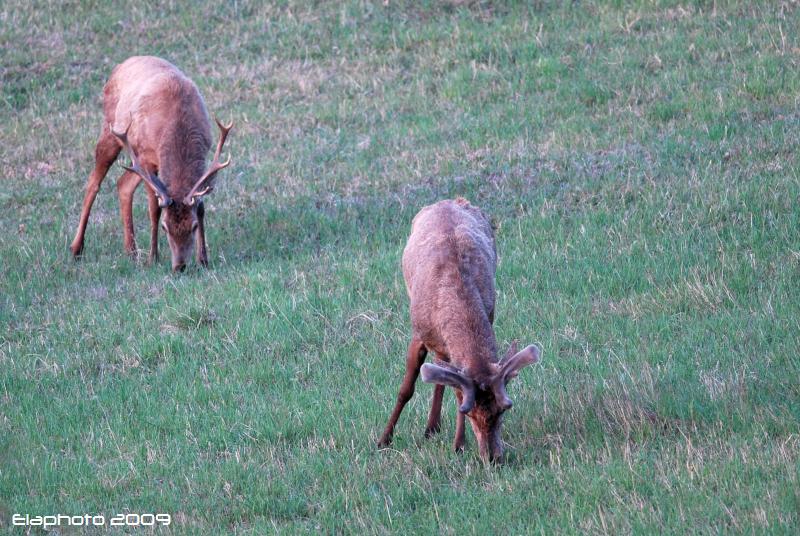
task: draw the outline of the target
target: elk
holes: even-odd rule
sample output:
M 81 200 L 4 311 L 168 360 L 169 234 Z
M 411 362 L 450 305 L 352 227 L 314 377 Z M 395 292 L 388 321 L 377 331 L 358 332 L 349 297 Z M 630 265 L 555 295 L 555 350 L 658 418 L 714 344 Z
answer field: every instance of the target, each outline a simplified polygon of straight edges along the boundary
M 221 164 L 219 157 L 232 124 L 224 125 L 217 120 L 220 136 L 211 164 L 206 168 L 206 156 L 212 144 L 210 123 L 205 104 L 196 85 L 176 67 L 164 59 L 150 56 L 137 56 L 128 59 L 115 67 L 104 88 L 103 97 L 104 122 L 95 150 L 95 166 L 88 179 L 77 231 L 69 250 L 78 259 L 84 250 L 84 237 L 90 212 L 99 188 L 109 169 L 123 148 L 132 162 L 117 181 L 117 185 L 124 238 L 124 248 L 129 255 L 136 256 L 132 213 L 133 195 L 142 180 L 146 183 L 151 231 L 149 263 L 158 261 L 158 224 L 163 210 L 162 226 L 166 232 L 171 253 L 173 271 L 183 271 L 194 245 L 197 263 L 207 267 L 208 257 L 205 238 L 203 197 L 213 190 L 215 175 L 230 164 L 230 158 Z
M 402 255 L 402 269 L 410 304 L 412 334 L 407 356 L 405 372 L 394 409 L 378 444 L 382 448 L 391 443 L 395 425 L 404 407 L 414 394 L 416 380 L 421 371 L 423 382 L 436 384 L 424 436 L 428 437 L 439 431 L 442 401 L 445 385 L 454 388 L 458 404 L 454 449 L 462 452 L 465 444 L 464 422 L 467 415 L 478 443 L 480 456 L 485 461 L 493 462 L 502 460 L 503 448 L 500 433 L 503 415 L 512 405 L 505 386 L 522 368 L 539 360 L 540 350 L 532 344 L 516 354 L 514 348 L 499 362 L 493 328 L 495 301 L 495 276 L 497 257 L 492 224 L 483 212 L 463 198 L 442 201 L 425 207 L 413 218 L 411 234 Z M 428 350 L 435 352 L 439 364 L 424 363 Z

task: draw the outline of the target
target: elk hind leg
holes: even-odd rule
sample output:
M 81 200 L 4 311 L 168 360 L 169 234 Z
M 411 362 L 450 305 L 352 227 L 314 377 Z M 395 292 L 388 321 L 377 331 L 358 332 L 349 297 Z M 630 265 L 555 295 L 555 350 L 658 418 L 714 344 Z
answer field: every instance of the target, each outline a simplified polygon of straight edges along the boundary
M 445 386 L 437 384 L 434 389 L 432 397 L 431 407 L 425 431 L 425 437 L 428 438 L 440 431 L 440 426 L 441 410 Z
M 135 258 L 136 254 L 136 247 L 133 223 L 133 197 L 135 191 L 142 179 L 138 174 L 127 171 L 118 179 L 117 184 L 120 207 L 120 212 L 123 226 L 124 244 L 124 249 L 130 256 Z
M 453 447 L 456 452 L 462 452 L 465 447 L 465 416 L 461 411 L 457 409 L 456 414 L 456 429 L 454 439 Z M 460 408 L 463 401 L 463 396 L 460 390 L 455 391 L 458 404 L 457 408 Z

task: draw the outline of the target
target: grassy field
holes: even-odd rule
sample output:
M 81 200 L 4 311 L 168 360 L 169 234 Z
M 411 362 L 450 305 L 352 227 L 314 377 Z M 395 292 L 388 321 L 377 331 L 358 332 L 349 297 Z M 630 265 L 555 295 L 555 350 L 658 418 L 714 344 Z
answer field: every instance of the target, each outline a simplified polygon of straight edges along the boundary
M 61 2 L 9 0 L 0 6 L 0 528 L 12 533 L 11 514 L 171 513 L 173 533 L 609 533 L 799 533 L 800 525 L 800 254 L 800 152 L 800 6 L 794 2 L 563 2 L 275 2 L 196 2 L 188 12 L 171 2 Z M 503 349 L 514 339 L 543 346 L 543 364 L 526 369 L 508 388 L 515 404 L 505 423 L 506 464 L 483 466 L 470 430 L 465 454 L 451 452 L 455 405 L 448 392 L 442 434 L 428 441 L 422 437 L 432 387 L 422 384 L 402 415 L 391 450 L 374 447 L 396 398 L 410 332 L 407 301 L 398 262 L 414 214 L 427 203 L 461 194 L 491 213 L 498 222 L 497 337 Z M 117 164 L 101 188 L 88 229 L 85 258 L 75 263 L 68 252 L 101 124 L 100 88 L 115 64 L 134 54 L 162 55 L 180 67 L 199 85 L 213 114 L 236 123 L 227 146 L 233 160 L 206 203 L 210 268 L 173 276 L 167 258 L 151 268 L 124 256 L 115 185 Z M 137 245 L 148 251 L 145 194 L 136 193 Z

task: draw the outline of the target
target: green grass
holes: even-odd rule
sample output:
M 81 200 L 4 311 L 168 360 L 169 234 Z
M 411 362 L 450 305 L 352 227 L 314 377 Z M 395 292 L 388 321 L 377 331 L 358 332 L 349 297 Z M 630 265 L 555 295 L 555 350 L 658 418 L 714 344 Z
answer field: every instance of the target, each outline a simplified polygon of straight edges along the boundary
M 795 3 L 701 2 L 361 2 L 195 3 L 191 12 L 163 3 L 12 2 L 0 6 L 0 529 L 12 532 L 11 514 L 170 512 L 175 533 L 651 533 L 800 532 L 800 234 L 800 110 L 800 11 Z M 497 337 L 504 349 L 513 339 L 542 344 L 543 363 L 525 370 L 509 389 L 515 404 L 506 420 L 507 464 L 495 468 L 481 464 L 470 431 L 465 454 L 451 453 L 455 406 L 448 393 L 442 434 L 431 440 L 421 438 L 431 389 L 421 384 L 399 423 L 392 450 L 374 448 L 396 397 L 410 328 L 399 259 L 414 214 L 427 203 L 461 194 L 493 214 L 499 225 Z M 124 257 L 113 168 L 99 194 L 88 230 L 85 259 L 75 263 L 68 254 L 101 120 L 101 87 L 115 63 L 144 52 L 174 61 L 199 84 L 212 113 L 235 122 L 227 150 L 234 158 L 206 205 L 211 269 L 173 276 L 166 260 L 151 268 Z M 138 193 L 136 211 L 138 247 L 148 250 L 145 195 Z

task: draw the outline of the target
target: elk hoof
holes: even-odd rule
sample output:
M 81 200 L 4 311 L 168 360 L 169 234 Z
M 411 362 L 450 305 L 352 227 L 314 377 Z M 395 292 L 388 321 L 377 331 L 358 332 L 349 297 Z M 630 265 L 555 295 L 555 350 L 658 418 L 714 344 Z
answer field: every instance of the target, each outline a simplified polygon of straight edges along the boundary
M 427 427 L 425 431 L 424 436 L 426 439 L 431 437 L 436 434 L 440 432 L 440 427 L 438 424 L 433 426 Z

